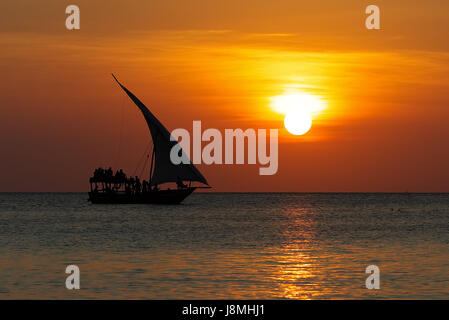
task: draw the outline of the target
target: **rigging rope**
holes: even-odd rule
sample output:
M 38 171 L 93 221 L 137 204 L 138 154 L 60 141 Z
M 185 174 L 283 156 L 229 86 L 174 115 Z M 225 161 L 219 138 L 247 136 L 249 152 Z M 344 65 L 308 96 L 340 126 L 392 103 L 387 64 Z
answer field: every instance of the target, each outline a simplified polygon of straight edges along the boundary
M 144 161 L 144 166 L 146 166 L 146 161 L 144 159 L 145 155 L 147 155 L 147 159 L 149 154 L 148 152 L 150 148 L 151 144 L 151 140 L 147 145 L 144 152 L 139 160 L 139 162 L 137 164 L 132 176 L 135 176 L 139 168 L 142 161 Z
M 113 163 L 118 167 L 120 166 L 120 157 L 122 142 L 122 138 L 124 129 L 125 121 L 125 114 L 124 110 L 125 98 L 122 94 L 121 99 L 121 119 L 119 135 L 119 139 L 118 143 L 117 150 Z
M 145 169 L 146 169 L 148 163 L 149 163 L 148 159 L 149 161 L 149 152 L 147 155 L 147 159 L 145 160 L 148 160 L 144 162 L 144 165 L 140 173 L 140 177 L 142 177 Z

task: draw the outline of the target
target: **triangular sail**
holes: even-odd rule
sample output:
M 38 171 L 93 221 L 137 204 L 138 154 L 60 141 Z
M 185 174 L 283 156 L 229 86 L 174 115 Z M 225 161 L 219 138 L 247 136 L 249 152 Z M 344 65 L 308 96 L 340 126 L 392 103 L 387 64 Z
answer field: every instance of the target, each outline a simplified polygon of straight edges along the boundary
M 153 174 L 151 178 L 151 185 L 156 185 L 168 182 L 176 182 L 180 180 L 187 181 L 197 181 L 208 185 L 207 181 L 199 171 L 192 163 L 184 164 L 183 163 L 176 165 L 171 162 L 170 155 L 171 148 L 179 142 L 170 140 L 171 135 L 167 129 L 162 124 L 139 99 L 119 82 L 113 74 L 114 78 L 120 86 L 137 106 L 143 114 L 149 128 L 153 142 L 155 154 L 155 162 Z

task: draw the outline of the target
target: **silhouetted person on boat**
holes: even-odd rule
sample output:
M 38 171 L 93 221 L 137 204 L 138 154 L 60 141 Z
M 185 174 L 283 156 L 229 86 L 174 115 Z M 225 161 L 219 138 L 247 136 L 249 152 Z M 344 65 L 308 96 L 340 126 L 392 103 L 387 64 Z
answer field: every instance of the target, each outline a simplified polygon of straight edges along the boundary
M 119 175 L 121 182 L 124 182 L 126 179 L 126 174 L 122 171 L 124 170 L 120 169 L 119 174 Z
M 134 193 L 134 178 L 130 177 L 128 180 L 128 183 L 131 193 Z
M 113 171 L 111 167 L 110 166 L 106 173 L 106 176 L 109 182 L 112 178 L 113 176 Z
M 126 181 L 125 186 L 125 193 L 128 195 L 132 194 L 131 193 L 131 191 L 128 183 Z
M 138 194 L 140 193 L 141 189 L 141 184 L 139 179 L 136 175 L 135 180 L 135 193 Z
M 97 168 L 96 170 L 95 168 L 94 175 L 94 179 L 99 180 L 103 179 L 102 178 L 102 173 L 103 169 L 101 168 Z

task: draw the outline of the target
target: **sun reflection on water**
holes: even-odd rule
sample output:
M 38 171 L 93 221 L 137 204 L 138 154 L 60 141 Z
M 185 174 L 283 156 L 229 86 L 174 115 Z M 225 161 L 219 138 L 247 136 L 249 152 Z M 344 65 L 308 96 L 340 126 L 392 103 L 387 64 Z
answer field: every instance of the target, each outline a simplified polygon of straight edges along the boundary
M 282 297 L 286 298 L 301 299 L 311 299 L 316 292 L 314 281 L 316 274 L 315 259 L 309 254 L 311 243 L 314 237 L 313 225 L 315 223 L 313 219 L 314 212 L 302 206 L 295 206 L 284 210 L 284 214 L 288 222 L 285 226 L 282 236 L 286 241 L 281 247 L 277 254 L 278 268 L 277 273 L 274 278 L 279 285 Z

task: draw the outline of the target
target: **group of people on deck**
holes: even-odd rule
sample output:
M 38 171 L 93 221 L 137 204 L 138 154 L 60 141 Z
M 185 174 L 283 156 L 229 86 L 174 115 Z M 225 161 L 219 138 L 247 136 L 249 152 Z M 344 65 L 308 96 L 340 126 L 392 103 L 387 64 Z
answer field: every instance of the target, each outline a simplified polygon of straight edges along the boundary
M 118 183 L 125 182 L 127 179 L 126 175 L 123 171 L 122 169 L 116 171 L 115 176 L 111 167 L 108 168 L 110 169 L 104 169 L 100 167 L 100 168 L 95 169 L 93 177 L 95 181 L 102 182 L 107 182 Z
M 105 183 L 104 187 L 104 191 L 109 192 L 113 192 L 118 191 L 123 184 L 126 194 L 137 194 L 146 193 L 152 191 L 157 191 L 159 190 L 157 185 L 151 186 L 149 182 L 145 180 L 141 182 L 138 176 L 128 178 L 122 169 L 117 170 L 114 175 L 112 168 L 105 169 L 100 167 L 100 168 L 95 169 L 94 174 L 92 179 L 91 177 L 91 182 L 95 183 L 95 189 L 94 191 L 98 192 L 97 182 Z M 182 178 L 178 177 L 176 182 L 178 189 L 185 188 L 188 186 L 183 183 Z

